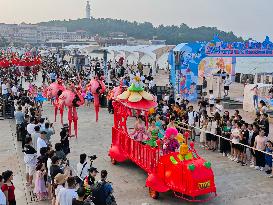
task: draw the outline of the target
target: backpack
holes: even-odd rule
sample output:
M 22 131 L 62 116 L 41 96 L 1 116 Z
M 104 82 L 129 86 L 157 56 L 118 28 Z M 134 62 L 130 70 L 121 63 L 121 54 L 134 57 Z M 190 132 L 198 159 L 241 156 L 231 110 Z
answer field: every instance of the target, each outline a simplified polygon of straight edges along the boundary
M 93 192 L 92 190 L 92 195 L 94 198 L 93 202 L 94 200 L 95 205 L 116 205 L 116 201 L 114 197 L 111 192 L 108 196 L 105 190 L 105 185 L 108 183 L 104 181 L 105 182 L 98 182 L 95 186 Z

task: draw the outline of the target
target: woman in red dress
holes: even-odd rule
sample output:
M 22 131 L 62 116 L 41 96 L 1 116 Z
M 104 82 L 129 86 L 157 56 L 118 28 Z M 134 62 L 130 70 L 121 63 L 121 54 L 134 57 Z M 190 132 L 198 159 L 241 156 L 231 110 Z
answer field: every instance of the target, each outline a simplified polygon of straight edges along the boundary
M 4 180 L 4 182 L 1 188 L 6 197 L 7 201 L 7 205 L 16 205 L 15 195 L 14 190 L 15 192 L 15 188 L 12 182 L 13 178 L 13 172 L 9 170 L 5 171 L 2 175 L 2 176 Z

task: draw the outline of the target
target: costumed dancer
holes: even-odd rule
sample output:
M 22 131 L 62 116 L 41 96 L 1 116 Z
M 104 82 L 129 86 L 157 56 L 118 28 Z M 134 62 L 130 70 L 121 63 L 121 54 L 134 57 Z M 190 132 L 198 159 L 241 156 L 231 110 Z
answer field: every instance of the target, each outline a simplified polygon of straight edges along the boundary
M 47 98 L 53 100 L 54 109 L 55 123 L 56 121 L 57 113 L 58 109 L 60 110 L 61 120 L 62 125 L 63 123 L 63 117 L 64 107 L 60 105 L 58 101 L 59 101 L 59 97 L 65 89 L 65 85 L 64 87 L 62 79 L 58 79 L 57 82 L 51 83 L 47 89 L 47 95 L 46 93 Z
M 75 135 L 77 138 L 78 131 L 77 133 L 78 129 L 77 123 L 78 119 L 77 109 L 76 108 L 84 104 L 84 98 L 82 97 L 81 90 L 81 86 L 75 87 L 73 83 L 71 83 L 70 87 L 66 90 L 62 92 L 62 93 L 59 97 L 59 107 L 62 107 L 67 106 L 68 108 L 68 112 L 69 130 L 69 135 L 71 135 L 71 128 L 72 120 L 74 123 L 74 127 Z
M 103 77 L 98 73 L 96 77 L 93 79 L 91 81 L 87 87 L 87 90 L 90 90 L 94 98 L 94 107 L 96 115 L 96 122 L 98 122 L 98 116 L 100 103 L 99 100 L 100 95 L 104 93 L 106 89 L 105 83 L 103 81 Z
M 169 154 L 171 152 L 175 152 L 180 146 L 180 145 L 175 137 L 178 135 L 178 132 L 176 128 L 168 128 L 165 133 L 165 136 L 163 140 L 163 154 Z

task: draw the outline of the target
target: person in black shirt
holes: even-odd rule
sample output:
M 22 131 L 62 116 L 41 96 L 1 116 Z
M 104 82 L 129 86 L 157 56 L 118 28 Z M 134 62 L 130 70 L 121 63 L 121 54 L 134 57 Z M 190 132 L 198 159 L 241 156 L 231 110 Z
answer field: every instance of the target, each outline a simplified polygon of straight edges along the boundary
M 85 193 L 88 197 L 90 195 L 93 188 L 94 188 L 95 182 L 95 178 L 98 172 L 97 168 L 93 167 L 92 166 L 89 170 L 88 168 L 89 174 L 89 175 L 85 177 L 84 182 L 86 185 L 87 183 L 89 187 L 85 187 L 86 190 Z
M 264 113 L 263 113 L 261 117 L 260 123 L 260 127 L 264 129 L 265 133 L 265 136 L 268 136 L 269 134 L 269 127 L 268 114 Z
M 258 111 L 258 113 L 256 113 L 256 117 L 254 121 L 255 123 L 260 124 L 261 119 L 261 115 Z
M 60 133 L 62 147 L 64 152 L 66 155 L 70 153 L 69 142 L 69 137 L 70 137 L 69 135 L 68 124 L 64 124 L 64 125 Z
M 239 141 L 241 144 L 248 145 L 249 131 L 247 129 L 248 125 L 247 123 L 243 123 L 241 128 L 242 132 L 241 131 L 240 141 Z M 241 155 L 241 165 L 244 166 L 246 165 L 247 156 L 246 153 L 246 147 L 242 145 L 240 145 L 240 150 L 239 148 Z
M 50 172 L 52 180 L 52 182 L 55 181 L 53 180 L 58 173 L 59 173 L 63 174 L 63 170 L 60 168 L 59 163 L 59 158 L 56 156 L 54 156 L 50 159 L 52 160 L 52 164 L 50 168 Z
M 26 138 L 28 134 L 27 130 L 27 126 L 29 122 L 29 115 L 25 115 L 25 117 L 24 121 L 20 126 L 20 130 L 22 142 L 22 149 L 24 149 L 25 143 Z
M 77 199 L 73 199 L 72 204 L 73 205 L 89 205 L 91 204 L 87 201 L 89 200 L 88 197 L 85 201 L 84 199 L 85 195 L 85 189 L 82 187 L 80 187 L 77 191 L 78 198 Z

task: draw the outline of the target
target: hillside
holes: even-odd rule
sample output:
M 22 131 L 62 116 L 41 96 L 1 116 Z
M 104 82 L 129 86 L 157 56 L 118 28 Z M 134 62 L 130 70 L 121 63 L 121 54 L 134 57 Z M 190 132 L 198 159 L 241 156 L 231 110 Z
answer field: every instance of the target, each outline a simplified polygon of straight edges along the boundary
M 154 35 L 159 39 L 163 39 L 167 41 L 167 44 L 177 44 L 183 42 L 203 41 L 207 41 L 212 40 L 215 34 L 219 34 L 220 38 L 226 41 L 242 41 L 243 39 L 234 35 L 233 32 L 226 32 L 218 30 L 216 27 L 205 27 L 191 28 L 185 24 L 181 24 L 180 26 L 165 26 L 161 25 L 157 27 L 153 26 L 153 24 L 148 22 L 143 23 L 131 22 L 123 20 L 109 19 L 101 19 L 103 18 L 97 19 L 93 18 L 91 19 L 86 19 L 70 20 L 58 21 L 60 20 L 39 23 L 40 25 L 49 26 L 63 26 L 67 27 L 68 31 L 85 30 L 90 34 L 94 35 L 98 34 L 102 36 L 106 36 L 112 32 L 124 32 L 129 36 L 138 39 L 152 39 Z

